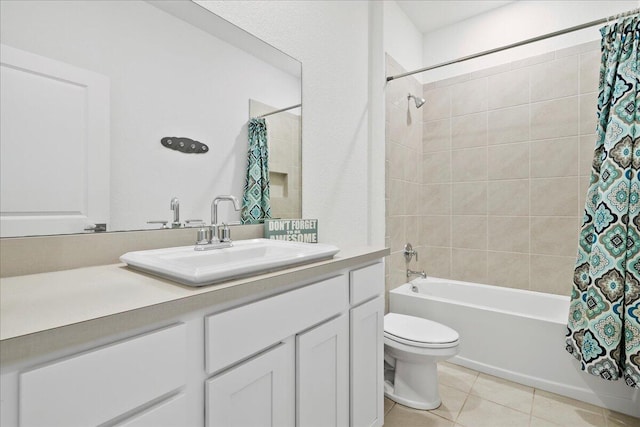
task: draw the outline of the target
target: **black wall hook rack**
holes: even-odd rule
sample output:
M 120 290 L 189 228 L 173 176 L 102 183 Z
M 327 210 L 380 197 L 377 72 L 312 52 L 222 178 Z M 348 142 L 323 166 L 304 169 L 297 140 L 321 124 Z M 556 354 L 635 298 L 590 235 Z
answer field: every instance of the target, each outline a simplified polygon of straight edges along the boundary
M 206 144 L 184 137 L 165 137 L 161 139 L 161 144 L 165 147 L 184 153 L 188 153 L 203 154 L 208 152 L 209 148 Z

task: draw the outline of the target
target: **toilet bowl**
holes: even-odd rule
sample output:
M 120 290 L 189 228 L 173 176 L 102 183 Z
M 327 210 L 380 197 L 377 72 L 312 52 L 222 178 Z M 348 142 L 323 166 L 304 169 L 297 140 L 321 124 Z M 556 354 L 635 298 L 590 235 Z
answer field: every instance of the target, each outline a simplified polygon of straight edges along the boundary
M 437 362 L 448 359 L 458 353 L 458 342 L 459 336 L 456 331 L 444 325 L 426 319 L 395 313 L 388 313 L 384 318 L 385 396 L 398 403 L 412 408 L 425 410 L 437 408 L 441 403 L 438 387 L 437 372 Z

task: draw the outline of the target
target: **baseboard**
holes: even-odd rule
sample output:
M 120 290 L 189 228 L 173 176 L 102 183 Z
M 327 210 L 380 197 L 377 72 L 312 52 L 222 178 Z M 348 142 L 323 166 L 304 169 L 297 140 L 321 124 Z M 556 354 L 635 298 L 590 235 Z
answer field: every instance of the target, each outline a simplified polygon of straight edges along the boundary
M 640 389 L 630 390 L 632 395 L 632 399 L 625 399 L 615 396 L 599 394 L 595 394 L 591 389 L 572 386 L 552 381 L 546 379 L 527 375 L 479 362 L 459 356 L 455 356 L 447 361 L 448 362 L 511 381 L 585 402 L 636 417 L 640 417 Z

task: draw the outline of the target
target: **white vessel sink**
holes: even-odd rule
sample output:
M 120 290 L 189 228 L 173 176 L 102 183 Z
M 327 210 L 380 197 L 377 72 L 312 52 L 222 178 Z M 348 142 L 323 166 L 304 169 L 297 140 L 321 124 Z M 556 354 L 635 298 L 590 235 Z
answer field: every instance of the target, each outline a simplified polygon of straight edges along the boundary
M 121 256 L 120 260 L 132 268 L 153 274 L 191 286 L 204 286 L 222 281 L 276 270 L 331 258 L 338 252 L 339 248 L 329 244 L 305 243 L 264 239 L 234 241 L 232 247 L 202 251 L 195 251 L 193 245 L 189 246 L 130 252 Z

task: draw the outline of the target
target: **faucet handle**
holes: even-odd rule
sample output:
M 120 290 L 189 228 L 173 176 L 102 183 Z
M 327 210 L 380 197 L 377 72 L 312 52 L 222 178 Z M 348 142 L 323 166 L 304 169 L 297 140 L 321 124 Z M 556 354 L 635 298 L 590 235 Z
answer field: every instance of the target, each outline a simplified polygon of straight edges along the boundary
M 418 251 L 414 250 L 411 244 L 412 243 L 407 243 L 404 247 L 404 256 L 407 263 L 410 262 L 414 255 L 416 258 L 416 263 L 418 260 Z
M 198 230 L 197 235 L 196 245 L 205 245 L 210 243 L 210 241 L 211 229 L 207 227 L 203 227 Z
M 225 242 L 231 242 L 229 225 L 225 223 L 222 223 L 222 228 L 219 230 L 221 235 L 220 240 L 220 241 Z

